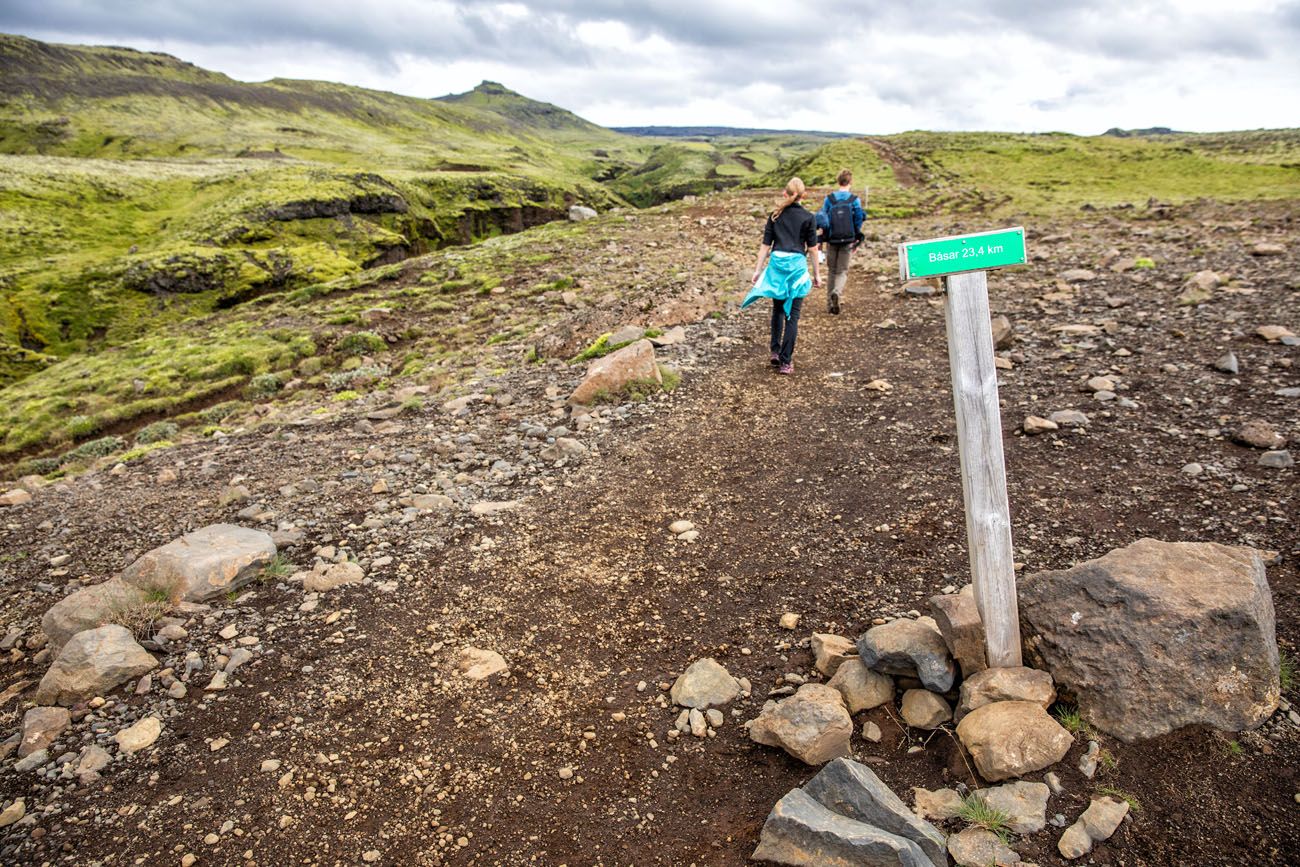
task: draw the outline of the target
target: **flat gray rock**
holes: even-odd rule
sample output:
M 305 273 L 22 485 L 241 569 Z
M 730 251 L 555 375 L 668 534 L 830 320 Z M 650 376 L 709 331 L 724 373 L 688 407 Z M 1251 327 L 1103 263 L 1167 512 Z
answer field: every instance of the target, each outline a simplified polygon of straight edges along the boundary
M 859 867 L 936 867 L 935 863 L 912 841 L 833 812 L 797 788 L 790 792 L 776 804 L 764 824 L 758 845 L 751 856 L 752 860 L 808 867 L 829 867 L 836 865 Z
M 886 784 L 867 766 L 842 757 L 829 763 L 802 788 L 807 794 L 831 811 L 912 841 L 937 865 L 944 862 L 945 838 L 934 826 L 916 816 Z
M 202 602 L 236 589 L 254 579 L 275 555 L 276 549 L 270 535 L 261 531 L 228 524 L 217 524 L 201 528 L 144 554 L 121 573 L 122 582 L 146 591 L 164 591 L 172 598 L 192 602 Z

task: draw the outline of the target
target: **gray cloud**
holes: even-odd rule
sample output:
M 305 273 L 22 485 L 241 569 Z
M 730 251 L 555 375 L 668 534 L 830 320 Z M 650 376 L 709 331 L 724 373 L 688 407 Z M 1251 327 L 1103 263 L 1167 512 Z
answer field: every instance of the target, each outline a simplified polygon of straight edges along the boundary
M 422 95 L 446 92 L 473 68 L 525 92 L 580 110 L 603 105 L 625 123 L 640 108 L 648 122 L 696 122 L 716 104 L 746 116 L 739 123 L 779 122 L 787 115 L 820 115 L 826 128 L 864 129 L 861 117 L 882 118 L 886 126 L 983 126 L 1081 128 L 1108 105 L 1121 112 L 1140 84 L 1143 99 L 1181 101 L 1186 116 L 1201 80 L 1202 98 L 1221 117 L 1238 117 L 1243 105 L 1228 98 L 1224 72 L 1259 91 L 1300 85 L 1300 63 L 1293 49 L 1300 30 L 1300 0 L 1262 1 L 1251 11 L 1222 4 L 1120 0 L 973 0 L 959 5 L 942 0 L 824 0 L 803 8 L 744 0 L 523 0 L 389 0 L 368 4 L 337 0 L 118 2 L 87 0 L 6 0 L 0 10 L 0 30 L 76 41 L 164 47 L 191 60 L 220 58 L 220 71 L 247 78 L 246 68 L 302 78 L 299 67 L 342 80 Z M 1277 103 L 1255 125 L 1296 125 L 1300 118 L 1279 116 Z M 591 32 L 611 23 L 621 25 L 608 40 L 592 39 Z M 1221 77 L 1204 79 L 1211 65 Z

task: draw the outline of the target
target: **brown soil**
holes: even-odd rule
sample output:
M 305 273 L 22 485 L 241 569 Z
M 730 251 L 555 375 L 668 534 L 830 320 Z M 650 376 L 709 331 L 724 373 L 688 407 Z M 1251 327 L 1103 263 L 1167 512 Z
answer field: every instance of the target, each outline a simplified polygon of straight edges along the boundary
M 362 585 L 330 593 L 313 614 L 295 615 L 302 591 L 265 584 L 224 618 L 263 638 L 268 651 L 240 675 L 243 685 L 200 703 L 197 681 L 155 749 L 111 770 L 100 784 L 63 791 L 57 811 L 3 838 L 13 863 L 173 864 L 192 851 L 206 864 L 351 864 L 373 849 L 382 864 L 743 865 L 774 801 L 815 772 L 777 750 L 750 743 L 742 726 L 787 671 L 814 677 L 806 639 L 811 630 L 857 635 L 875 618 L 918 610 L 945 585 L 964 583 L 967 566 L 941 303 L 898 295 L 885 243 L 856 257 L 843 315 L 831 317 L 814 294 L 802 320 L 795 377 L 775 377 L 766 361 L 766 310 L 750 311 L 691 337 L 705 348 L 677 394 L 650 402 L 598 441 L 600 454 L 538 486 L 523 510 L 494 519 L 364 533 L 359 527 L 376 499 L 369 484 L 384 468 L 361 457 L 372 445 L 438 462 L 429 445 L 442 431 L 465 432 L 484 417 L 512 432 L 520 415 L 481 407 L 465 422 L 431 410 L 385 437 L 342 423 L 237 438 L 228 445 L 190 444 L 147 459 L 119 479 L 100 474 L 9 514 L 0 552 L 11 560 L 12 621 L 33 617 L 50 598 L 29 595 L 55 545 L 91 574 L 108 574 L 141 550 L 239 510 L 216 504 L 220 487 L 237 474 L 271 503 L 280 487 L 309 476 L 341 485 L 284 508 L 309 517 L 308 544 L 354 540 L 410 566 L 393 593 Z M 1204 226 L 1234 213 L 1206 204 L 1159 225 L 1095 217 L 1043 227 L 1077 237 L 1037 244 L 1033 268 L 993 276 L 993 306 L 1016 323 L 1018 364 L 1001 379 L 1016 554 L 1029 570 L 1064 567 L 1146 536 L 1248 544 L 1282 553 L 1270 574 L 1282 646 L 1294 656 L 1300 601 L 1296 471 L 1258 467 L 1255 453 L 1214 432 L 1259 416 L 1294 438 L 1300 433 L 1298 401 L 1273 393 L 1297 382 L 1296 350 L 1253 338 L 1257 324 L 1300 322 L 1294 252 L 1281 259 L 1250 258 L 1247 242 L 1266 235 L 1297 245 L 1289 205 L 1258 209 L 1249 237 Z M 1136 747 L 1102 739 L 1118 763 L 1089 782 L 1074 769 L 1084 741 L 1056 768 L 1068 790 L 1048 805 L 1072 821 L 1103 785 L 1135 796 L 1143 807 L 1085 862 L 1120 866 L 1293 864 L 1299 851 L 1300 731 L 1280 714 L 1258 731 L 1235 736 L 1187 730 Z M 974 783 L 951 734 L 907 732 L 888 708 L 864 714 L 886 732 L 878 746 L 854 737 L 854 751 L 910 803 L 910 787 Z M 734 704 L 716 738 L 668 740 L 675 716 L 663 688 L 692 661 L 707 654 L 754 683 L 754 696 Z M 1109 246 L 1158 261 L 1155 272 L 1109 273 L 1066 291 L 1053 278 L 1067 268 L 1092 267 Z M 1183 274 L 1206 266 L 1238 278 L 1212 305 L 1187 309 L 1171 303 Z M 511 662 L 511 676 L 473 685 L 452 674 L 457 647 L 493 647 Z M 1024 437 L 1017 432 L 1023 416 L 1074 407 L 1094 417 L 1087 431 Z M 1137 409 L 1096 403 L 1078 384 L 1112 371 Z M 978 228 L 936 220 L 876 227 L 888 241 Z M 1051 829 L 1015 843 L 1025 860 L 1060 866 Z M 700 526 L 698 543 L 677 543 L 665 527 L 681 517 Z M 1228 347 L 1242 360 L 1238 378 L 1208 367 Z M 1050 331 L 1058 324 L 1099 324 L 1103 332 L 1083 339 Z M 29 782 L 10 774 L 0 784 L 4 801 L 27 793 Z M 152 474 L 173 463 L 184 468 L 179 484 L 156 486 Z M 784 611 L 802 614 L 795 633 L 777 628 Z M 5 682 L 41 672 L 18 659 Z M 714 198 L 690 213 L 727 214 Z M 52 542 L 38 525 L 49 518 L 63 535 Z M 1208 467 L 1195 479 L 1179 471 L 1192 460 Z M 232 742 L 214 753 L 204 741 L 221 735 Z M 893 384 L 887 393 L 866 387 L 879 377 Z M 290 552 L 296 563 L 310 563 L 310 548 Z M 258 770 L 271 757 L 284 763 L 275 773 Z M 195 623 L 193 638 L 220 625 Z

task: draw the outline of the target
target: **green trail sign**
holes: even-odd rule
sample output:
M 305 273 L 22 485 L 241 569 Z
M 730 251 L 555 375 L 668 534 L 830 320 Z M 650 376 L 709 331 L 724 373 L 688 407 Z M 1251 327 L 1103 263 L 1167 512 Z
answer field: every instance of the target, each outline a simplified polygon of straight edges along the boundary
M 992 269 L 1026 263 L 1026 248 L 1023 227 L 967 235 L 910 242 L 899 244 L 900 275 L 904 281 L 921 278 Z

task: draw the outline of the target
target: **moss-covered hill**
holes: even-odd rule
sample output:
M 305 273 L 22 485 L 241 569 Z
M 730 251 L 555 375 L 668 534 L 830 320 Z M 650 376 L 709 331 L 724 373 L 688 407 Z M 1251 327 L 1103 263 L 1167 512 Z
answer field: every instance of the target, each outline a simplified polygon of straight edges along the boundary
M 795 174 L 811 185 L 829 185 L 843 166 L 855 170 L 855 187 L 870 186 L 870 209 L 876 216 L 899 216 L 922 211 L 976 211 L 986 213 L 1045 213 L 1089 207 L 1141 206 L 1151 199 L 1175 204 L 1203 197 L 1230 200 L 1300 198 L 1300 130 L 1263 130 L 1247 132 L 1140 136 L 1078 136 L 1065 134 L 949 133 L 914 132 L 876 138 L 839 139 L 782 165 L 779 169 L 747 180 L 749 186 L 776 186 Z
M 488 81 L 466 94 L 420 99 L 324 82 L 276 80 L 248 85 L 164 55 L 126 49 L 55 45 L 0 34 L 0 384 L 15 382 L 72 354 L 116 346 L 173 322 L 241 303 L 266 292 L 311 285 L 448 245 L 468 243 L 563 217 L 574 202 L 602 209 L 632 201 L 640 205 L 727 186 L 775 165 L 781 151 L 757 141 L 685 144 L 693 159 L 681 159 L 659 141 L 622 135 Z M 786 136 L 785 153 L 816 146 Z

